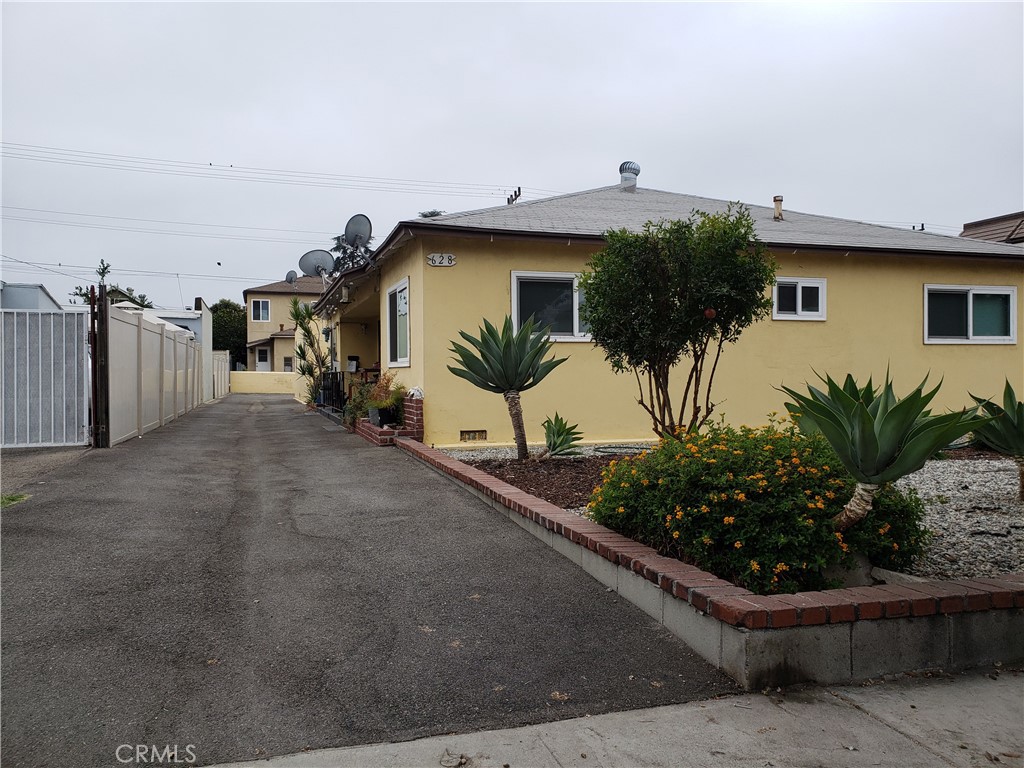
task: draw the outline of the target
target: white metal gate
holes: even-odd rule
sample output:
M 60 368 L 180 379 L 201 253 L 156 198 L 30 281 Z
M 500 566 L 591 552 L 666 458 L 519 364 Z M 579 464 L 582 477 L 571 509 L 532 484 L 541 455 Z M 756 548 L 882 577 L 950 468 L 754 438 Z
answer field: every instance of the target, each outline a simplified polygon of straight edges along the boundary
M 89 444 L 90 440 L 89 427 L 89 402 L 88 311 L 63 311 L 59 312 L 4 310 L 0 312 L 0 390 L 4 399 L 0 411 L 0 447 L 45 447 Z

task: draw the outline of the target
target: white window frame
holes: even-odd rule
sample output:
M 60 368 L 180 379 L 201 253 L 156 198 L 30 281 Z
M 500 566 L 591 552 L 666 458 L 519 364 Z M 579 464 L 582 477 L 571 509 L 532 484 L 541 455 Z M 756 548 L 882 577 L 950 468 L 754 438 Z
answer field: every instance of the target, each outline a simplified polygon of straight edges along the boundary
M 517 332 L 521 326 L 521 319 L 519 315 L 519 280 L 562 282 L 572 281 L 573 305 L 573 335 L 559 334 L 550 334 L 549 339 L 554 342 L 592 342 L 591 334 L 580 332 L 579 303 L 579 273 L 565 272 L 511 271 L 511 296 L 513 325 Z
M 772 289 L 772 320 L 823 321 L 827 320 L 827 278 L 792 277 L 777 276 Z M 797 284 L 797 313 L 782 313 L 778 311 L 778 289 L 779 283 L 790 284 Z M 802 310 L 802 291 L 803 287 L 817 287 L 819 291 L 819 309 L 816 313 Z
M 253 299 L 251 300 L 250 315 L 252 322 L 270 322 L 270 300 Z M 255 318 L 257 304 L 266 304 L 266 320 Z
M 1017 343 L 1017 288 L 1012 286 L 955 285 L 944 284 L 925 284 L 923 290 L 923 333 L 924 343 L 928 345 L 949 344 L 993 344 L 1012 345 Z M 930 338 L 928 326 L 928 305 L 929 295 L 931 291 L 944 292 L 966 293 L 968 297 L 967 338 Z M 974 337 L 973 332 L 973 294 L 996 294 L 1009 296 L 1009 325 L 1010 335 L 1005 337 L 983 336 Z
M 383 342 L 386 344 L 385 357 L 388 361 L 388 368 L 395 368 L 410 367 L 411 345 L 411 311 L 406 313 L 406 330 L 408 347 L 406 357 L 395 360 L 390 359 L 391 355 L 391 330 L 390 305 L 391 295 L 396 294 L 404 289 L 411 309 L 411 298 L 409 290 L 409 278 L 405 277 L 390 287 L 385 294 L 385 325 L 386 331 Z

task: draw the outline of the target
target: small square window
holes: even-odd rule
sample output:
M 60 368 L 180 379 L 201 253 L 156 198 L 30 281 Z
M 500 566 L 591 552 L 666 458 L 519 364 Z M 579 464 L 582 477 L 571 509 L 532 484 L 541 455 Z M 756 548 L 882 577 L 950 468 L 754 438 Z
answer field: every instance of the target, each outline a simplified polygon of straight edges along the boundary
M 826 280 L 818 278 L 794 278 L 778 277 L 773 288 L 773 307 L 772 318 L 778 320 L 817 320 L 822 321 L 826 319 Z
M 514 325 L 517 331 L 531 316 L 540 327 L 550 327 L 550 336 L 555 340 L 590 340 L 589 328 L 580 316 L 580 309 L 584 302 L 584 291 L 579 287 L 578 275 L 570 273 L 521 272 L 513 271 L 512 276 L 512 305 Z
M 255 322 L 269 322 L 270 317 L 269 308 L 269 300 L 252 300 L 252 320 Z

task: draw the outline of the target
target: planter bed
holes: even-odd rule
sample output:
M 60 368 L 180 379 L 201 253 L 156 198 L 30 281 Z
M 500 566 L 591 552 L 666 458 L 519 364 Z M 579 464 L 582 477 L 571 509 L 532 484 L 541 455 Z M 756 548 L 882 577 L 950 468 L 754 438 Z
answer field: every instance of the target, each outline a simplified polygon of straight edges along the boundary
M 402 450 L 452 478 L 654 618 L 748 690 L 800 682 L 843 683 L 921 669 L 959 669 L 988 663 L 1024 660 L 1024 573 L 948 581 L 923 581 L 908 585 L 883 585 L 762 597 L 693 566 L 657 554 L 654 550 L 520 490 L 485 473 L 411 439 L 399 438 L 394 443 Z

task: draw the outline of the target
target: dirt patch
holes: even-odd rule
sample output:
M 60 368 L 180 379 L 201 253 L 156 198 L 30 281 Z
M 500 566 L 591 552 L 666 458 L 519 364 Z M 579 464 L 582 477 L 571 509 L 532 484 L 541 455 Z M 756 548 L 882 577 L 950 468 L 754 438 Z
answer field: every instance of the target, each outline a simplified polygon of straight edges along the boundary
M 593 488 L 601 482 L 600 473 L 615 456 L 601 456 L 556 458 L 543 461 L 531 461 L 521 462 L 513 459 L 469 461 L 467 463 L 526 492 L 565 509 L 584 507 L 589 500 Z
M 42 481 L 48 473 L 67 464 L 80 460 L 91 448 L 79 447 L 5 449 L 0 457 L 0 483 L 4 494 L 14 493 Z

